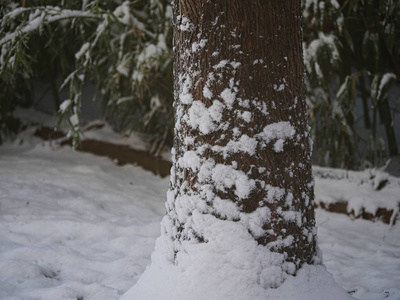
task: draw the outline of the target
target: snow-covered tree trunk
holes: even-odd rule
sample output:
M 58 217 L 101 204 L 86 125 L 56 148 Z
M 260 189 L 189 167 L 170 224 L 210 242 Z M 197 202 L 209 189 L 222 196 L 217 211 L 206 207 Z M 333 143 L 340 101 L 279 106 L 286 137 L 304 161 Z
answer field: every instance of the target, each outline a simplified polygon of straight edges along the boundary
M 262 0 L 245 1 L 241 0 L 174 0 L 174 47 L 175 135 L 170 187 L 167 197 L 167 213 L 162 222 L 161 236 L 157 241 L 150 268 L 144 273 L 138 283 L 123 299 L 270 299 L 282 299 L 272 292 L 305 264 L 316 263 L 316 235 L 313 206 L 313 181 L 310 161 L 311 145 L 306 116 L 306 106 L 303 94 L 303 70 L 301 36 L 301 12 L 300 1 Z M 292 296 L 308 286 L 285 289 Z M 303 299 L 323 299 L 320 295 Z
M 305 262 L 311 263 L 315 254 L 315 239 L 313 201 L 313 184 L 310 161 L 311 143 L 307 127 L 306 106 L 303 95 L 303 70 L 301 37 L 301 14 L 300 1 L 186 1 L 175 1 L 174 12 L 175 35 L 175 124 L 174 165 L 167 207 L 171 226 L 167 231 L 174 243 L 175 254 L 185 250 L 185 242 L 206 243 L 209 239 L 203 227 L 196 224 L 196 215 L 209 215 L 221 220 L 241 224 L 259 244 L 272 251 L 284 254 L 283 271 L 292 274 Z

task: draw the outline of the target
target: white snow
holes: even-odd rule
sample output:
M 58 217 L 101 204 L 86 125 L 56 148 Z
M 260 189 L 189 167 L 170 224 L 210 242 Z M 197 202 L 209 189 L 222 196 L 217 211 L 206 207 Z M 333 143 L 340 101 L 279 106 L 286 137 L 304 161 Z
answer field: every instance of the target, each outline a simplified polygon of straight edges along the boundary
M 382 91 L 386 85 L 387 85 L 390 80 L 395 79 L 397 78 L 395 74 L 393 73 L 385 73 L 383 76 L 379 85 L 377 96 L 378 101 L 381 97 Z
M 75 127 L 79 125 L 79 119 L 77 114 L 74 114 L 70 116 L 69 120 L 72 126 Z
M 148 44 L 142 51 L 138 56 L 137 59 L 138 64 L 141 64 L 146 61 L 150 59 L 156 59 L 158 55 L 159 56 L 162 49 L 153 44 Z
M 87 52 L 90 46 L 90 44 L 91 43 L 87 42 L 83 44 L 80 49 L 76 54 L 75 52 L 75 56 L 76 60 L 79 60 L 81 56 Z
M 281 152 L 283 151 L 284 141 L 286 140 L 282 139 L 279 139 L 275 142 L 274 147 L 274 151 L 277 152 Z
M 337 282 L 348 292 L 352 292 L 352 296 L 358 299 L 369 300 L 387 299 L 394 300 L 400 299 L 400 228 L 399 224 L 391 227 L 380 222 L 373 223 L 365 220 L 351 220 L 346 215 L 332 214 L 321 210 L 317 210 L 316 216 L 318 228 L 319 245 L 323 252 L 324 262 L 329 270 L 334 276 Z
M 274 140 L 277 140 L 274 144 L 274 152 L 282 152 L 285 140 L 293 138 L 295 136 L 296 132 L 295 128 L 287 121 L 282 121 L 280 122 L 272 123 L 264 127 L 263 131 L 255 136 L 260 138 L 267 144 Z
M 315 200 L 316 204 L 323 204 L 328 205 L 334 203 L 347 202 L 347 212 L 353 212 L 356 217 L 360 216 L 361 212 L 364 211 L 375 215 L 379 208 L 384 208 L 389 211 L 397 212 L 399 208 L 400 199 L 399 195 L 400 179 L 391 176 L 379 170 L 366 170 L 362 172 L 357 172 L 314 167 L 314 171 L 324 174 L 324 177 L 316 176 L 316 182 L 315 191 L 316 195 Z M 382 190 L 377 190 L 380 183 L 387 180 L 388 182 Z
M 205 47 L 206 44 L 208 40 L 207 39 L 203 39 L 198 42 L 193 42 L 192 45 L 192 52 L 196 52 Z
M 220 164 L 216 164 L 212 171 L 212 179 L 215 184 L 216 189 L 223 191 L 227 188 L 229 189 L 234 185 L 236 186 L 235 193 L 241 199 L 249 198 L 248 197 L 251 191 L 255 186 L 254 180 L 249 180 L 247 176 L 243 171 L 235 170 L 235 168 L 229 165 Z
M 191 168 L 193 172 L 197 171 L 200 167 L 200 158 L 196 153 L 195 151 L 186 151 L 182 157 L 178 160 L 178 165 L 184 168 Z
M 15 40 L 16 37 L 22 33 L 28 33 L 39 29 L 43 24 L 45 20 L 49 23 L 54 22 L 65 19 L 82 18 L 96 18 L 97 16 L 86 11 L 62 9 L 62 10 L 58 7 L 47 6 L 45 11 L 43 11 L 39 14 L 34 12 L 35 17 L 29 21 L 26 25 L 11 33 L 6 34 L 0 41 L 0 47 L 7 43 L 11 41 Z M 26 9 L 22 9 L 18 11 L 18 13 L 28 10 Z
M 200 243 L 184 245 L 187 252 L 178 254 L 178 267 L 167 264 L 154 253 L 153 261 L 161 261 L 156 272 L 154 265 L 142 274 L 149 263 L 155 240 L 160 234 L 160 221 L 165 212 L 165 192 L 168 186 L 168 179 L 161 179 L 137 167 L 129 166 L 117 167 L 108 159 L 73 151 L 69 148 L 54 149 L 52 144 L 31 137 L 32 131 L 28 131 L 11 144 L 0 146 L 0 298 L 9 300 L 32 299 L 118 299 L 140 279 L 141 284 L 130 290 L 122 299 L 154 300 L 185 299 L 197 300 L 212 299 L 337 300 L 349 298 L 334 285 L 332 276 L 321 266 L 306 266 L 294 277 L 288 275 L 284 283 L 277 289 L 263 289 L 282 282 L 281 255 L 262 251 L 244 228 L 250 228 L 254 235 L 262 234 L 259 224 L 248 214 L 240 214 L 229 200 L 219 199 L 216 203 L 217 210 L 234 219 L 240 218 L 242 222 L 225 222 L 195 211 L 192 218 L 193 226 L 208 238 L 209 249 Z M 400 223 L 390 226 L 377 222 L 352 219 L 346 216 L 316 210 L 319 246 L 322 250 L 325 264 L 339 285 L 359 300 L 400 300 Z M 368 199 L 363 191 L 371 191 L 385 175 L 379 174 L 372 179 L 366 173 L 348 172 L 349 177 L 320 179 L 317 168 L 316 199 L 326 195 L 349 198 L 357 194 L 369 203 L 386 203 L 386 197 L 400 195 L 400 186 L 391 176 L 389 185 L 380 191 L 371 192 Z M 225 176 L 221 185 L 240 184 L 246 175 L 237 173 L 232 165 L 232 182 L 225 182 Z M 279 188 L 267 187 L 271 201 L 274 193 L 280 193 Z M 269 214 L 264 207 L 254 212 L 268 218 Z M 164 237 L 157 241 L 156 247 L 163 248 L 163 243 L 170 243 Z M 189 257 L 194 255 L 198 257 L 194 264 L 185 263 Z M 346 171 L 325 169 L 341 177 Z M 188 154 L 184 159 L 196 160 L 195 155 Z M 286 271 L 294 268 L 289 264 L 284 264 Z M 248 284 L 259 283 L 249 291 Z M 225 236 L 227 229 L 235 234 Z M 169 228 L 165 218 L 163 228 Z M 291 242 L 289 238 L 281 243 Z M 154 290 L 155 285 L 162 288 Z
M 273 86 L 274 90 L 279 91 L 283 91 L 285 88 L 285 84 L 280 84 L 279 86 L 275 84 Z
M 186 16 L 179 16 L 178 15 L 177 20 L 182 22 L 181 23 L 179 26 L 179 29 L 183 31 L 191 31 L 194 25 L 191 22 Z
M 211 132 L 213 130 L 214 126 L 212 122 L 212 119 L 208 111 L 208 110 L 203 102 L 197 100 L 192 103 L 192 104 L 188 111 L 189 118 L 188 122 L 190 126 L 194 129 L 198 128 L 201 133 L 203 134 L 207 134 Z
M 60 105 L 59 109 L 60 113 L 62 113 L 66 112 L 66 111 L 69 107 L 71 104 L 72 103 L 70 99 L 67 99 L 63 101 Z
M 203 89 L 203 96 L 208 99 L 211 99 L 213 96 L 213 94 L 209 87 L 206 84 Z
M 241 113 L 240 116 L 245 122 L 249 123 L 251 121 L 252 117 L 252 116 L 251 112 L 247 111 L 245 111 Z
M 179 100 L 184 104 L 191 104 L 193 101 L 193 96 L 190 91 L 190 90 L 192 87 L 192 81 L 190 77 L 191 76 L 185 75 L 187 76 L 182 76 L 179 78 L 179 82 L 181 89 L 179 96 Z
M 261 237 L 265 234 L 265 230 L 261 227 L 270 219 L 271 215 L 270 209 L 268 207 L 264 206 L 264 207 L 257 208 L 254 212 L 248 214 L 244 213 L 240 213 L 240 218 L 241 220 L 251 232 L 253 236 L 257 237 Z
M 159 235 L 159 222 L 164 210 L 163 202 L 168 180 L 162 180 L 134 166 L 117 167 L 109 160 L 82 153 L 77 153 L 68 148 L 54 151 L 49 144 L 43 147 L 40 141 L 35 141 L 36 146 L 30 147 L 28 137 L 21 137 L 15 145 L 0 146 L 0 299 L 53 299 L 116 299 L 134 283 L 149 262 L 149 256 L 154 246 L 154 238 Z
M 133 25 L 135 27 L 141 31 L 146 31 L 146 29 L 145 24 L 140 21 L 136 18 L 134 14 L 131 14 L 130 9 L 130 5 L 132 4 L 128 1 L 124 1 L 115 9 L 113 13 L 116 18 L 123 24 L 127 26 Z
M 228 106 L 232 106 L 236 98 L 236 92 L 229 88 L 225 88 L 221 93 L 220 95 L 221 97 Z
M 221 69 L 225 67 L 229 62 L 228 60 L 221 60 L 219 63 L 213 66 L 214 69 Z
M 252 155 L 256 153 L 255 152 L 257 145 L 257 140 L 248 136 L 245 134 L 242 135 L 238 134 L 241 137 L 237 140 L 230 140 L 226 146 L 220 146 L 216 145 L 211 148 L 215 151 L 216 151 L 220 152 L 224 157 L 225 158 L 229 156 L 231 154 L 240 152 L 244 152 L 248 153 Z
M 156 250 L 152 256 L 152 264 L 143 274 L 136 285 L 123 296 L 121 300 L 139 299 L 143 300 L 172 299 L 182 300 L 191 299 L 195 300 L 210 299 L 260 300 L 264 299 L 299 300 L 341 300 L 353 299 L 336 285 L 332 277 L 322 266 L 305 266 L 295 277 L 286 275 L 281 269 L 293 270 L 291 265 L 283 264 L 284 254 L 265 251 L 264 247 L 258 245 L 252 237 L 240 223 L 220 220 L 209 214 L 203 214 L 193 211 L 193 230 L 201 230 L 201 234 L 206 237 L 206 243 L 197 243 L 185 242 L 185 251 L 178 252 L 176 258 L 176 265 L 166 260 L 164 251 L 170 247 L 171 240 L 165 234 L 156 240 Z M 169 219 L 165 216 L 164 221 L 165 228 L 172 228 L 168 225 Z M 280 286 L 276 289 L 267 288 Z
M 128 67 L 130 62 L 128 61 L 130 60 L 124 59 L 126 60 L 122 60 L 119 65 L 118 64 L 116 71 L 117 69 L 117 72 L 125 76 L 126 77 L 130 76 L 129 75 L 129 67 Z
M 216 100 L 214 100 L 212 105 L 208 108 L 208 113 L 209 113 L 211 118 L 216 122 L 220 122 L 222 118 L 222 111 L 224 107 L 224 106 L 220 101 Z
M 317 62 L 317 53 L 325 47 L 329 48 L 331 55 L 330 59 L 332 63 L 340 58 L 338 47 L 336 46 L 337 40 L 335 36 L 331 34 L 325 34 L 319 31 L 318 37 L 308 44 L 308 46 L 304 45 L 304 59 L 306 68 L 311 71 L 314 65 L 315 69 L 321 69 L 320 68 Z M 321 71 L 317 70 L 317 74 Z
M 188 125 L 195 129 L 199 129 L 201 134 L 207 134 L 215 130 L 219 127 L 215 123 L 220 121 L 222 117 L 223 104 L 217 100 L 213 101 L 213 103 L 208 109 L 203 102 L 197 100 L 193 102 L 188 111 L 188 115 L 184 116 L 185 120 L 187 119 Z

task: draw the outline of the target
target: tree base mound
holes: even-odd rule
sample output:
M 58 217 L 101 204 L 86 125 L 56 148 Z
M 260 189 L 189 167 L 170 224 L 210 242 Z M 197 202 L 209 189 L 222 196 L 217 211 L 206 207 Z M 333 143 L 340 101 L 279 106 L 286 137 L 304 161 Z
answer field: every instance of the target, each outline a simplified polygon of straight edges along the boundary
M 163 232 L 156 242 L 156 247 L 152 257 L 152 263 L 142 275 L 136 285 L 120 298 L 120 300 L 226 300 L 317 300 L 344 300 L 353 299 L 339 286 L 323 265 L 304 265 L 295 276 L 289 275 L 295 271 L 290 268 L 290 264 L 285 263 L 283 254 L 272 252 L 265 247 L 258 245 L 245 228 L 236 222 L 218 220 L 212 216 L 194 214 L 193 222 L 198 223 L 205 229 L 204 234 L 207 238 L 207 242 L 199 243 L 188 241 L 182 245 L 182 250 L 174 254 L 173 247 L 173 242 L 168 236 L 165 231 L 168 220 L 167 216 L 162 220 Z M 209 226 L 203 226 L 202 222 L 206 222 Z
M 240 284 L 241 278 L 234 278 L 235 275 L 230 274 L 226 274 L 226 278 L 210 284 L 211 279 L 215 277 L 210 273 L 211 278 L 196 278 L 186 272 L 181 272 L 178 267 L 172 265 L 168 267 L 163 267 L 151 265 L 143 274 L 136 285 L 123 295 L 119 300 L 166 300 L 170 299 L 179 300 L 219 300 L 223 299 L 236 300 L 265 300 L 269 299 L 274 300 L 349 300 L 353 298 L 337 285 L 332 276 L 323 265 L 304 265 L 295 276 L 289 276 L 280 287 L 273 289 L 264 289 L 259 283 L 255 282 L 251 285 Z

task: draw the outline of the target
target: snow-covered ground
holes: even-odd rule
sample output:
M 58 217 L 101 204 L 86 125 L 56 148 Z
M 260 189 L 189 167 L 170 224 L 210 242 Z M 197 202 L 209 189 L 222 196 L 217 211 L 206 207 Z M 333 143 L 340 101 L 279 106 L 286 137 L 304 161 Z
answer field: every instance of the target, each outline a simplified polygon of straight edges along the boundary
M 26 133 L 14 142 L 0 147 L 0 299 L 58 299 L 117 299 L 136 282 L 149 263 L 155 240 L 160 231 L 160 221 L 164 213 L 165 196 L 169 179 L 161 179 L 138 167 L 130 166 L 119 167 L 106 158 L 73 151 L 69 148 L 56 149 Z M 400 222 L 392 227 L 382 223 L 362 220 L 354 220 L 346 216 L 317 210 L 319 245 L 322 250 L 326 266 L 341 286 L 358 299 L 373 300 L 383 299 L 400 300 Z M 352 185 L 350 181 L 340 189 L 340 197 L 346 197 L 346 190 L 351 191 L 353 197 L 357 180 Z M 324 179 L 324 185 L 318 186 L 318 179 L 316 192 L 321 194 L 330 186 Z M 400 185 L 397 192 L 400 198 Z M 340 188 L 335 180 L 335 187 Z

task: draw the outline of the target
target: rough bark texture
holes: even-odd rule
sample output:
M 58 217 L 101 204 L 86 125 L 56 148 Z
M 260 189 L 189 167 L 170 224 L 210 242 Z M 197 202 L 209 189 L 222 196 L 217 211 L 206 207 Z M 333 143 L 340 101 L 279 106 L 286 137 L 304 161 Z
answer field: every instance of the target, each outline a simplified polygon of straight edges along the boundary
M 167 206 L 167 215 L 174 229 L 166 230 L 173 240 L 176 254 L 182 250 L 182 241 L 207 243 L 207 238 L 198 230 L 191 219 L 194 210 L 204 214 L 210 214 L 224 220 L 243 223 L 258 243 L 270 251 L 284 254 L 285 261 L 294 264 L 297 271 L 303 263 L 312 263 L 316 253 L 316 240 L 313 204 L 313 181 L 310 162 L 311 144 L 306 116 L 306 106 L 303 93 L 303 73 L 300 1 L 290 0 L 212 0 L 174 0 L 174 44 L 175 62 L 174 66 L 175 116 L 174 164 L 171 176 L 171 184 Z M 225 204 L 220 209 L 219 202 L 234 204 L 240 213 L 232 213 Z M 260 228 L 254 228 L 259 217 Z M 197 200 L 185 203 L 189 197 Z

